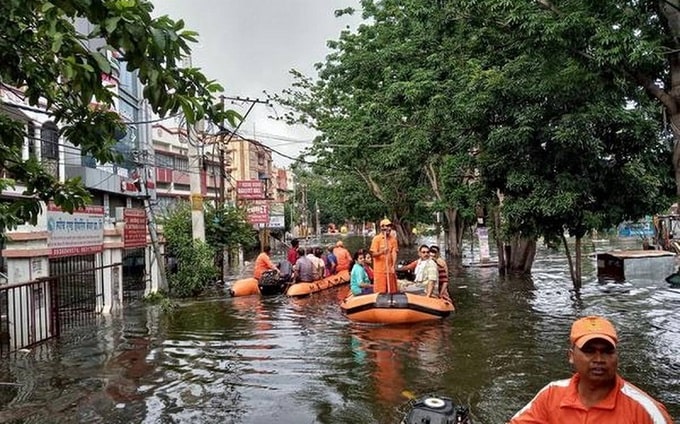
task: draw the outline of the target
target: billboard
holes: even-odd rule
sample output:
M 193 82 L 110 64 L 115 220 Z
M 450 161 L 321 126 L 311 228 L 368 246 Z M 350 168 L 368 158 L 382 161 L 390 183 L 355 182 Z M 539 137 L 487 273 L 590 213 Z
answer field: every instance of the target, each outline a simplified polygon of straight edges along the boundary
M 268 228 L 272 228 L 281 229 L 285 228 L 285 216 L 283 215 L 279 215 L 271 214 L 269 218 Z
M 243 180 L 236 182 L 236 195 L 239 200 L 249 200 L 264 199 L 264 183 L 260 180 Z
M 247 210 L 248 222 L 252 224 L 265 224 L 269 222 L 269 208 L 267 204 L 255 204 L 248 206 Z
M 71 214 L 63 211 L 53 203 L 49 203 L 46 212 L 48 235 L 48 247 L 52 257 L 79 255 L 97 253 L 103 251 L 104 227 L 104 206 L 88 206 L 83 209 L 77 210 Z

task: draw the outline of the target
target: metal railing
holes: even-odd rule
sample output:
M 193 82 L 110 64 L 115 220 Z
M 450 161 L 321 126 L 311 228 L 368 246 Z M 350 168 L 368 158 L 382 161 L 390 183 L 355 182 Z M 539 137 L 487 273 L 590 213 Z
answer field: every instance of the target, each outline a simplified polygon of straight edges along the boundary
M 4 354 L 27 347 L 59 335 L 60 328 L 56 304 L 57 280 L 47 278 L 24 283 L 0 286 L 0 353 Z
M 104 266 L 86 268 L 75 266 L 71 263 L 63 267 L 69 260 L 50 264 L 52 276 L 28 282 L 0 286 L 0 354 L 5 354 L 40 343 L 60 335 L 63 329 L 92 322 L 102 312 L 104 305 L 104 270 L 120 266 L 120 263 Z M 71 271 L 63 274 L 56 271 Z

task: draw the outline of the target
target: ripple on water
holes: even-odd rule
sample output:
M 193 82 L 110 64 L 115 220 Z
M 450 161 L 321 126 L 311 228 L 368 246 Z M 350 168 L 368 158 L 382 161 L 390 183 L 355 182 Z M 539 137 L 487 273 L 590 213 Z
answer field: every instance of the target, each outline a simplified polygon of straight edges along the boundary
M 680 291 L 655 280 L 631 281 L 623 285 L 602 285 L 597 280 L 592 260 L 584 264 L 584 285 L 579 292 L 573 290 L 563 255 L 540 249 L 531 278 L 502 277 L 492 268 L 453 269 L 452 291 L 458 312 L 443 322 L 404 327 L 364 326 L 349 322 L 338 310 L 343 288 L 302 299 L 252 297 L 208 299 L 186 302 L 169 315 L 151 307 L 128 310 L 121 316 L 102 320 L 94 326 L 72 330 L 56 343 L 50 343 L 1 364 L 2 381 L 17 381 L 21 386 L 8 389 L 0 386 L 1 421 L 9 415 L 32 422 L 192 423 L 197 422 L 244 423 L 392 423 L 398 421 L 398 409 L 405 402 L 404 389 L 417 394 L 437 392 L 470 404 L 478 423 L 503 423 L 549 381 L 570 376 L 566 356 L 569 327 L 574 317 L 599 313 L 610 317 L 619 328 L 622 374 L 666 403 L 676 418 L 680 412 Z

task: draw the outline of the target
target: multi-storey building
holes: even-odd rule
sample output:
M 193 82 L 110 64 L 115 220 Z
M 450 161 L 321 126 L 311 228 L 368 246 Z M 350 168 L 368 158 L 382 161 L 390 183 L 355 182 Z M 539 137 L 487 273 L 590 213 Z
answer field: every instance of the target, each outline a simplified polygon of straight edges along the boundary
M 206 201 L 235 203 L 239 200 L 236 193 L 237 182 L 258 180 L 262 184 L 266 199 L 272 199 L 279 190 L 277 176 L 272 165 L 272 150 L 257 141 L 234 136 L 209 134 L 196 134 L 192 131 L 188 139 L 186 129 L 169 128 L 161 124 L 155 124 L 152 131 L 157 202 L 161 211 L 178 200 L 188 200 L 192 192 L 190 182 L 192 173 L 198 172 L 200 176 L 200 193 Z

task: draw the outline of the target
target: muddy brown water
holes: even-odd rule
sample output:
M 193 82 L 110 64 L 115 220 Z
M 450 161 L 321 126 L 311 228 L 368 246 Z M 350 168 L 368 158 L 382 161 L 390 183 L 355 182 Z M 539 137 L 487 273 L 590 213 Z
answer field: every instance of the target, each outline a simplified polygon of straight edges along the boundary
M 494 268 L 462 268 L 453 272 L 452 293 L 458 309 L 455 315 L 443 321 L 408 327 L 376 327 L 351 323 L 341 314 L 338 304 L 347 288 L 336 289 L 303 299 L 216 296 L 184 302 L 170 314 L 142 304 L 100 319 L 96 324 L 69 331 L 61 339 L 2 360 L 0 375 L 0 384 L 0 423 L 398 423 L 409 394 L 439 393 L 470 405 L 477 423 L 503 423 L 549 381 L 570 376 L 566 356 L 568 329 L 573 318 L 587 314 L 601 314 L 612 318 L 620 332 L 620 370 L 623 376 L 665 403 L 675 420 L 680 416 L 680 291 L 659 278 L 630 281 L 622 284 L 598 284 L 594 260 L 586 257 L 582 292 L 573 293 L 562 253 L 540 250 L 531 278 L 499 277 Z M 593 244 L 597 251 L 621 245 L 618 241 Z M 364 239 L 346 240 L 352 249 L 366 243 Z M 402 249 L 401 257 L 416 257 L 415 250 Z

